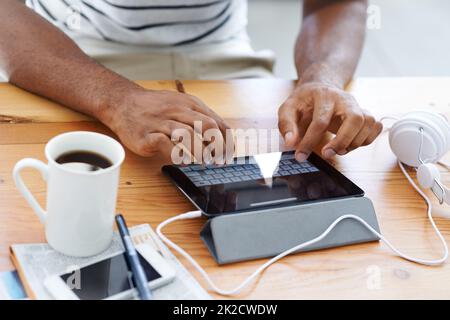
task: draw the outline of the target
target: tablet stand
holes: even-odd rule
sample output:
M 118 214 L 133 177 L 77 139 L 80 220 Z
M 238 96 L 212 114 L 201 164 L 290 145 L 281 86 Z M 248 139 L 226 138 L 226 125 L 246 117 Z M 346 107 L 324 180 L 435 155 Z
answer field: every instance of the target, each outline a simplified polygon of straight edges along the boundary
M 360 217 L 379 232 L 379 228 L 373 205 L 370 199 L 363 197 L 355 197 L 353 198 L 327 201 L 247 212 L 224 215 L 209 219 L 201 232 L 201 237 L 218 264 L 223 264 L 268 257 L 272 257 L 301 243 L 311 240 L 319 235 L 336 219 L 345 214 L 352 214 Z M 374 235 L 356 220 L 347 219 L 342 221 L 323 239 L 317 243 L 298 251 L 307 251 L 380 240 Z

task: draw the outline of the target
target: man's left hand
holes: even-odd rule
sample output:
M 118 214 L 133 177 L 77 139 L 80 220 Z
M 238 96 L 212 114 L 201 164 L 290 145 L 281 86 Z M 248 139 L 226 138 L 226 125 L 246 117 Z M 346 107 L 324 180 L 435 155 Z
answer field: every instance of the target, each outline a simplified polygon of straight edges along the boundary
M 329 159 L 337 154 L 343 155 L 359 147 L 372 143 L 381 132 L 383 127 L 370 113 L 359 106 L 353 96 L 338 87 L 320 82 L 310 82 L 300 84 L 280 108 L 278 113 L 279 119 L 279 128 L 287 147 L 295 147 L 297 161 L 304 161 L 321 141 L 327 131 L 336 134 L 321 150 L 322 156 Z

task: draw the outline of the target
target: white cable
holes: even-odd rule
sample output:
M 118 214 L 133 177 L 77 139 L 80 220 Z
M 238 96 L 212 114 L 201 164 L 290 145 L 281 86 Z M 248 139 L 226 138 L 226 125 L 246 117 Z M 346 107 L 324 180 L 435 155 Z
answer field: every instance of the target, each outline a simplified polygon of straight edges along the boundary
M 251 275 L 235 288 L 230 290 L 224 290 L 217 287 L 204 269 L 184 250 L 169 239 L 162 233 L 162 229 L 173 222 L 180 220 L 198 218 L 202 216 L 201 211 L 193 211 L 170 218 L 158 225 L 156 232 L 161 239 L 169 246 L 180 254 L 192 264 L 202 276 L 208 284 L 212 290 L 221 295 L 226 296 L 237 294 L 253 281 L 258 275 L 271 265 L 284 257 L 301 249 L 316 243 L 320 241 L 324 238 L 342 221 L 346 219 L 353 219 L 359 222 L 382 241 L 395 253 L 403 259 L 420 264 L 432 266 L 439 265 L 445 262 L 448 257 L 448 248 L 444 238 L 435 224 L 432 215 L 432 205 L 429 198 L 416 184 L 404 168 L 403 164 L 399 162 L 399 165 L 403 173 L 413 187 L 425 201 L 427 205 L 427 215 L 434 230 L 438 236 L 444 248 L 444 253 L 441 259 L 430 260 L 414 258 L 402 253 L 397 249 L 382 235 L 378 232 L 363 219 L 354 215 L 344 215 L 335 220 L 323 233 L 311 240 L 302 243 L 294 247 L 283 252 L 269 260 L 254 271 Z
M 436 225 L 432 215 L 432 205 L 431 201 L 427 195 L 420 189 L 411 177 L 407 172 L 402 163 L 398 161 L 399 166 L 402 172 L 409 182 L 413 187 L 425 201 L 427 205 L 427 215 L 430 222 L 436 234 L 440 240 L 442 244 L 444 249 L 444 253 L 442 258 L 434 260 L 411 259 L 405 258 L 406 259 L 420 264 L 431 265 L 439 265 L 443 263 L 447 260 L 448 256 L 448 247 L 446 242 L 440 231 Z
M 381 122 L 382 123 L 387 120 L 397 121 L 400 119 L 394 116 L 385 116 L 381 118 L 380 117 L 379 122 Z M 392 127 L 384 127 L 382 133 L 388 132 L 391 128 Z
M 444 161 L 438 161 L 437 163 L 448 170 L 450 170 L 450 164 Z
M 386 115 L 388 116 L 384 116 L 379 119 L 380 122 L 382 122 L 386 120 L 398 121 L 399 119 L 398 117 L 392 116 Z

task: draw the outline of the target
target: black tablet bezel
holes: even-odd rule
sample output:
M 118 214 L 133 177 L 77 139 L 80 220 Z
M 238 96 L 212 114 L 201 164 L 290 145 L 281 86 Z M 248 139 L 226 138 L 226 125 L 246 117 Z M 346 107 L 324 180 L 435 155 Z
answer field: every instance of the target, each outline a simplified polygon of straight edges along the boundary
M 195 186 L 179 168 L 182 166 L 172 165 L 167 165 L 162 167 L 162 172 L 171 179 L 171 180 L 186 197 L 192 202 L 194 206 L 201 210 L 203 214 L 209 217 L 213 217 L 225 214 L 229 214 L 254 210 L 254 208 L 250 208 L 229 212 L 209 212 L 205 211 L 207 203 L 204 194 L 199 187 Z M 352 197 L 360 197 L 364 196 L 364 191 L 330 164 L 314 153 L 309 156 L 308 160 L 320 170 L 328 174 L 334 178 L 339 185 L 345 186 L 346 189 L 351 190 L 349 195 L 338 197 L 334 197 L 326 199 L 314 200 L 307 201 L 303 200 L 294 201 L 284 204 L 269 205 L 258 208 L 261 209 L 273 207 L 288 206 L 310 203 L 320 201 L 334 200 Z M 295 151 L 289 151 L 287 152 L 283 152 L 283 154 L 293 154 Z M 245 160 L 248 160 L 250 157 L 246 155 Z

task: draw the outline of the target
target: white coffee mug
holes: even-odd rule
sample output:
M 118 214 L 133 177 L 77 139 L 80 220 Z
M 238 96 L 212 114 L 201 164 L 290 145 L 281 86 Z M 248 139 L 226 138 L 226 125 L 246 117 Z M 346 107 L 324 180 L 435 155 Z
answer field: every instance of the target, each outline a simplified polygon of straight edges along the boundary
M 112 238 L 117 194 L 120 172 L 120 167 L 125 157 L 124 149 L 116 140 L 101 134 L 90 132 L 69 132 L 55 137 L 48 142 L 45 148 L 45 154 L 49 164 L 45 164 L 39 160 L 27 158 L 19 161 L 14 168 L 13 177 L 17 187 L 44 225 L 47 242 L 56 250 L 67 255 L 81 257 L 91 256 L 100 253 L 110 245 Z M 58 157 L 71 151 L 84 151 L 96 153 L 110 160 L 113 165 L 108 168 L 90 172 L 77 170 L 60 164 L 55 161 Z M 24 183 L 20 175 L 21 171 L 26 168 L 33 168 L 39 170 L 47 184 L 47 212 L 41 207 Z

